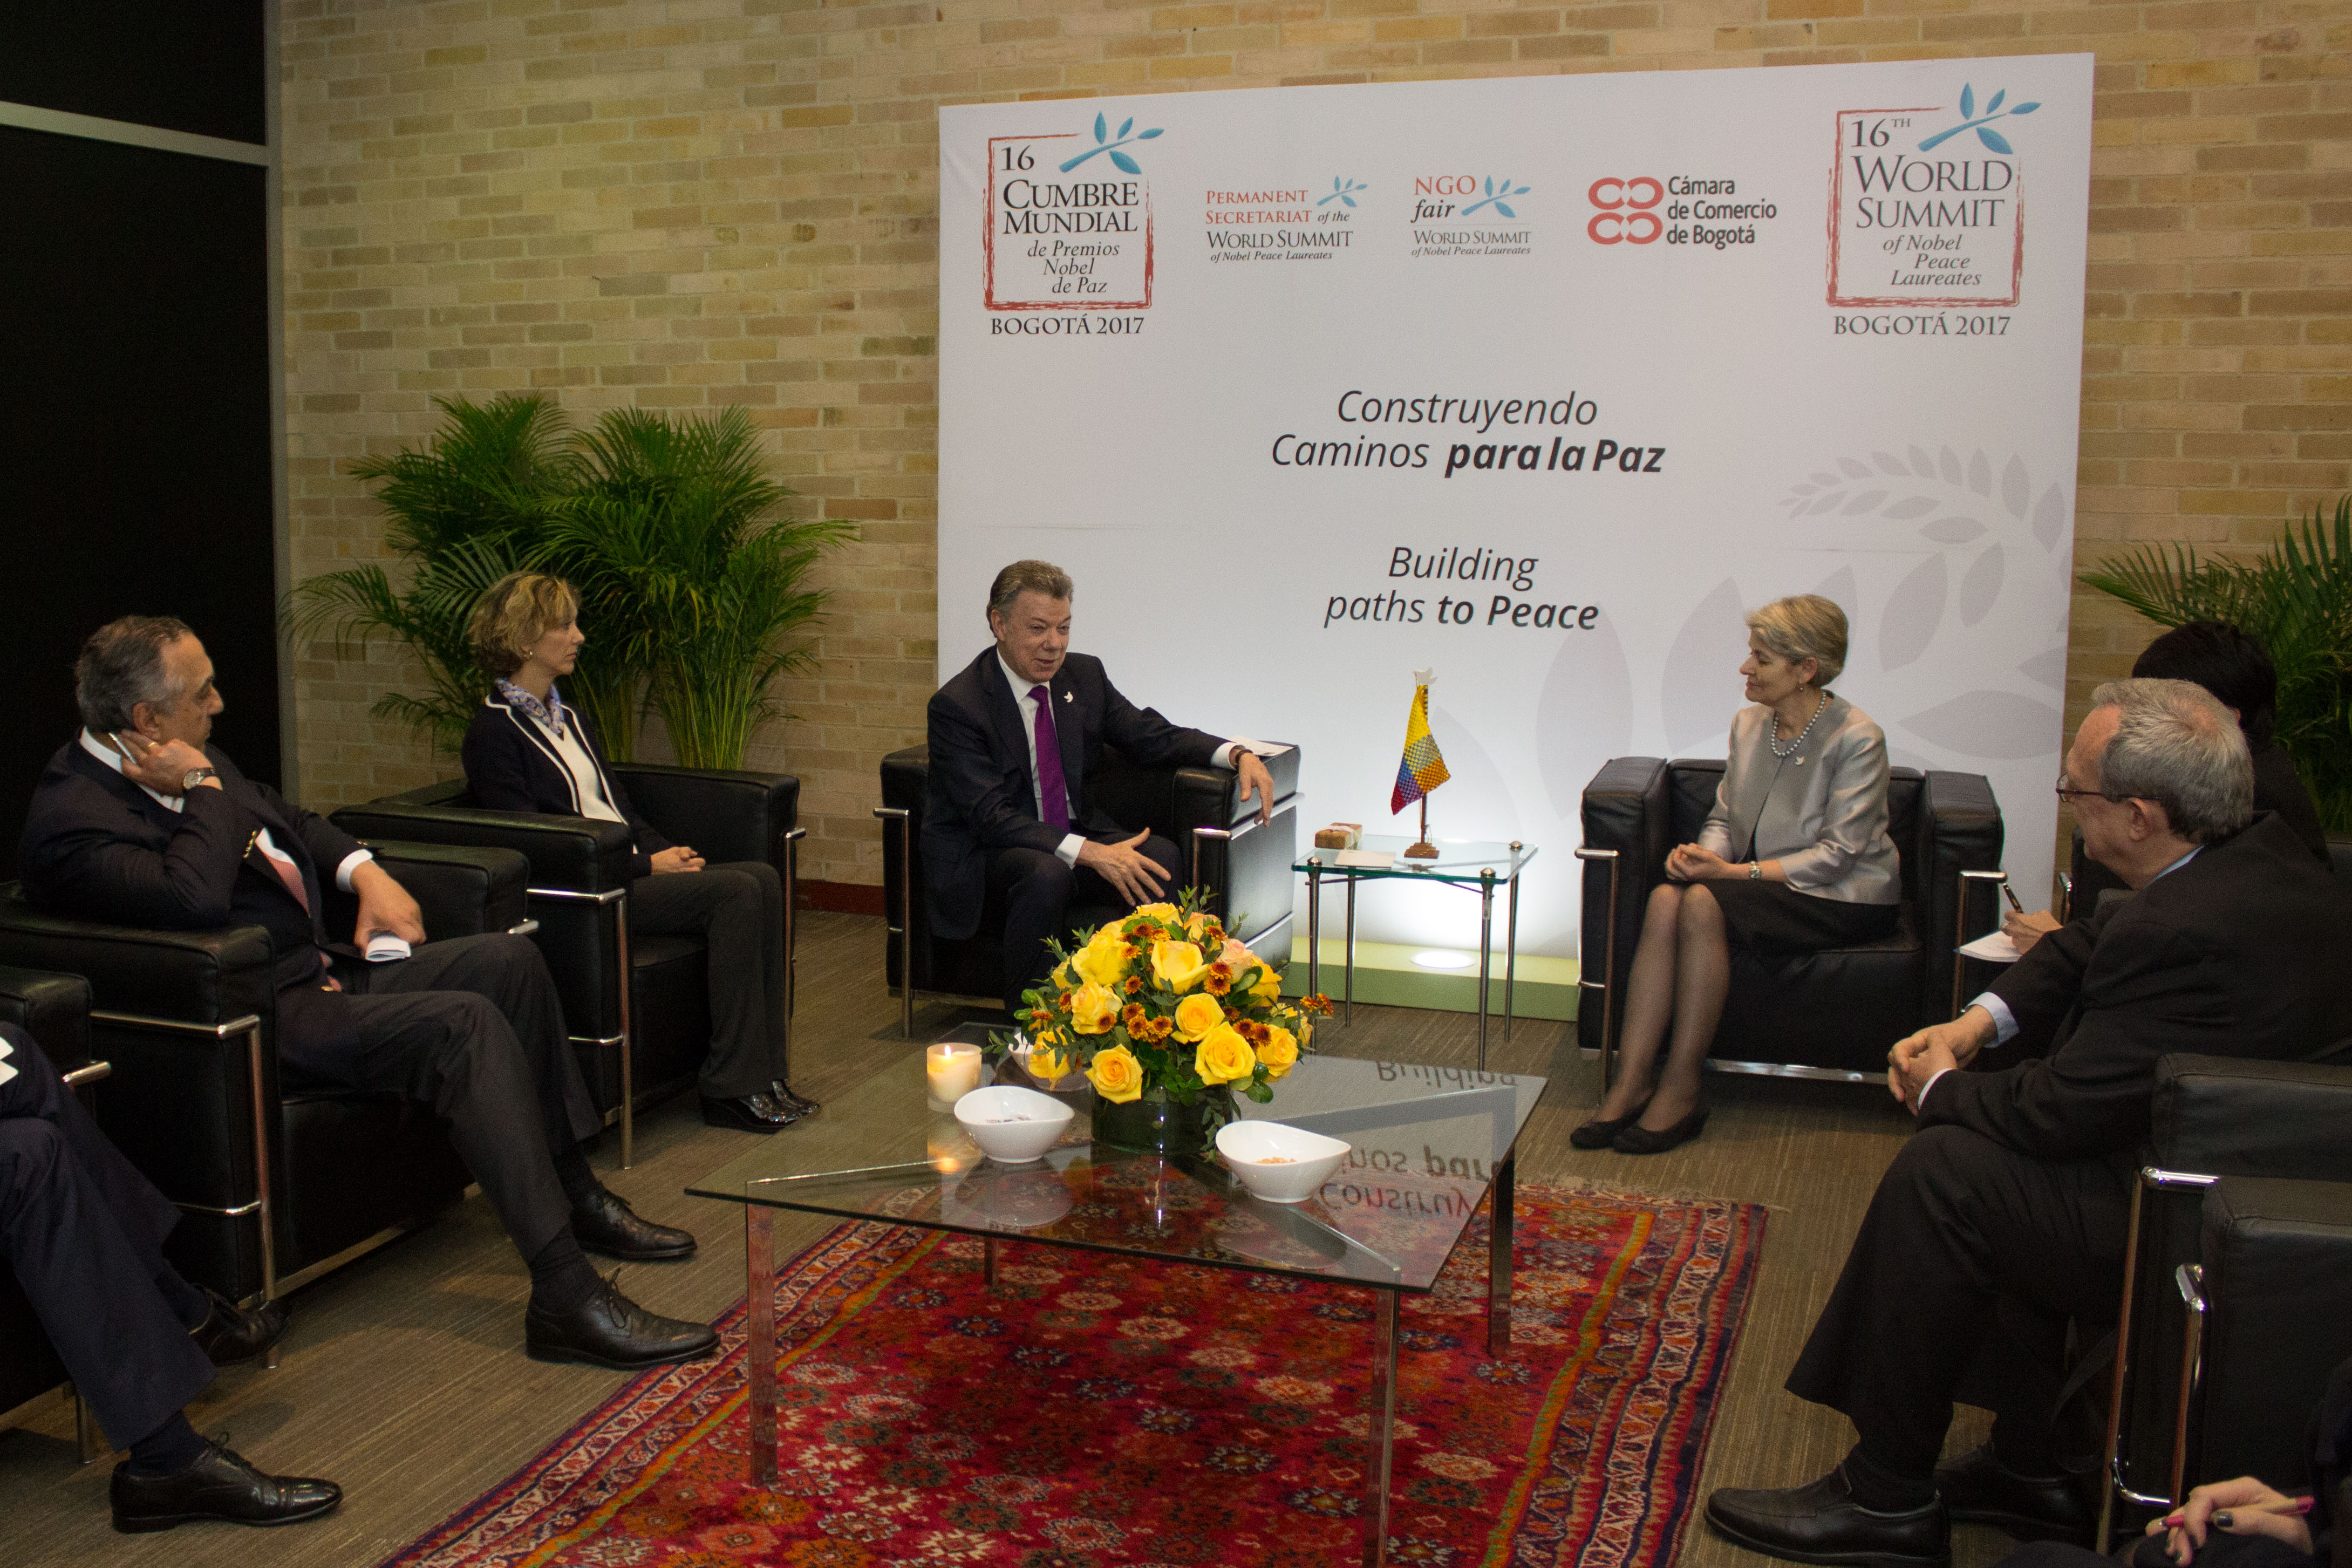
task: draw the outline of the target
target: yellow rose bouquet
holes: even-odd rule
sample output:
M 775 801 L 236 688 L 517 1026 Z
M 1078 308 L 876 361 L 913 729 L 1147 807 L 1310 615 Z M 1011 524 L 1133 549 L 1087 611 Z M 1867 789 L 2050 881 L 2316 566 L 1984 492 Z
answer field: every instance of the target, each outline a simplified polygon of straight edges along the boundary
M 1031 1041 L 1030 1072 L 1043 1081 L 1080 1069 L 1105 1107 L 1163 1105 L 1171 1111 L 1152 1120 L 1191 1123 L 1193 1135 L 1211 1133 L 1229 1117 L 1233 1092 L 1266 1103 L 1313 1039 L 1313 1019 L 1331 1011 L 1321 994 L 1286 1001 L 1277 972 L 1201 909 L 1197 889 L 1186 889 L 1176 901 L 1144 905 L 1122 920 L 1080 934 L 1076 946 L 1051 943 L 1057 962 L 1045 985 L 1025 992 L 1019 1021 Z M 1097 1139 L 1154 1148 L 1172 1145 L 1168 1136 L 1120 1137 L 1123 1123 L 1138 1118 L 1097 1112 Z M 991 1044 L 992 1058 L 1012 1047 L 1012 1037 L 1000 1035 Z

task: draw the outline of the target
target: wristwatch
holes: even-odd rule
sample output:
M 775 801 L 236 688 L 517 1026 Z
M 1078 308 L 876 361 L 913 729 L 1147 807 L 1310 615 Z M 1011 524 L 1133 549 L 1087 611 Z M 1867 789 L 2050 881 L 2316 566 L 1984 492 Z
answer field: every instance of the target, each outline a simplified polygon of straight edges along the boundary
M 184 793 L 190 791 L 198 786 L 203 781 L 216 776 L 216 771 L 211 767 L 205 766 L 189 770 L 184 774 L 182 782 Z
M 1750 863 L 1748 869 L 1748 880 L 1757 881 L 1763 879 L 1763 875 L 1760 862 Z

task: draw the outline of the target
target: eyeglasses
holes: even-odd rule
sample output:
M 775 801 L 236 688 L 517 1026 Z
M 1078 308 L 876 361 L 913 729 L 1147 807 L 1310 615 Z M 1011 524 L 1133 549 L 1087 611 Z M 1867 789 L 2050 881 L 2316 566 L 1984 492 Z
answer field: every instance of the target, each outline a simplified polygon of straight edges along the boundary
M 2060 800 L 2070 804 L 2079 798 L 2100 798 L 2114 802 L 2126 797 L 2117 797 L 2098 790 L 2081 789 L 2070 787 L 2066 775 L 2062 772 L 2055 782 L 2055 793 Z

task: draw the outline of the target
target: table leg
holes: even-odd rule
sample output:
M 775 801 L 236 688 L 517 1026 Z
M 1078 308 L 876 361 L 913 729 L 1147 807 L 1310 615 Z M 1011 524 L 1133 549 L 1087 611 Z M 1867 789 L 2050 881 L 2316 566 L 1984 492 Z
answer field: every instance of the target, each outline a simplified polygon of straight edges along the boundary
M 1504 1039 L 1507 1043 L 1511 1040 L 1515 1012 L 1516 931 L 1520 883 L 1516 867 L 1509 880 L 1507 900 Z
M 1000 1262 L 1000 1240 L 994 1236 L 989 1236 L 983 1238 L 983 1271 L 985 1286 L 992 1291 L 999 1285 Z
M 1401 1292 L 1375 1287 L 1376 1306 L 1364 1513 L 1363 1568 L 1381 1568 L 1390 1536 L 1390 1484 L 1392 1458 L 1393 1425 L 1397 1397 L 1397 1321 Z
M 1308 971 L 1307 990 L 1309 994 L 1319 994 L 1319 919 L 1320 871 L 1319 867 L 1309 870 L 1308 910 Z
M 748 1318 L 746 1355 L 750 1409 L 750 1479 L 751 1485 L 772 1489 L 777 1484 L 777 1387 L 774 1302 L 774 1265 L 772 1233 L 772 1209 L 759 1204 L 746 1204 Z
M 1342 1026 L 1351 1026 L 1353 973 L 1356 961 L 1356 900 L 1358 879 L 1351 875 L 1346 879 L 1346 904 L 1345 984 Z
M 1512 1334 L 1511 1304 L 1512 1294 L 1515 1184 L 1515 1151 L 1506 1154 L 1495 1169 L 1491 1190 L 1490 1277 L 1488 1316 L 1488 1353 L 1494 1358 L 1508 1354 Z
M 1481 873 L 1481 936 L 1479 954 L 1478 1003 L 1476 1039 L 1476 1068 L 1482 1073 L 1486 1068 L 1491 967 L 1491 923 L 1496 878 L 1491 867 Z

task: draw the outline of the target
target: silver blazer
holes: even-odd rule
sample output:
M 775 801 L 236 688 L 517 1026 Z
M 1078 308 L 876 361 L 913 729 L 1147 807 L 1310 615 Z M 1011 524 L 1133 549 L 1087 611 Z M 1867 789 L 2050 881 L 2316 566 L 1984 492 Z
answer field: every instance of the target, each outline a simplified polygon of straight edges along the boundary
M 1751 832 L 1754 860 L 1779 860 L 1790 889 L 1811 895 L 1872 906 L 1898 903 L 1901 896 L 1898 855 L 1888 832 L 1887 760 L 1884 731 L 1862 710 L 1833 694 L 1800 750 L 1782 760 L 1770 748 L 1772 710 L 1759 704 L 1740 709 L 1730 725 L 1726 771 L 1716 801 L 1699 832 L 1698 844 L 1735 864 L 1748 860 Z

